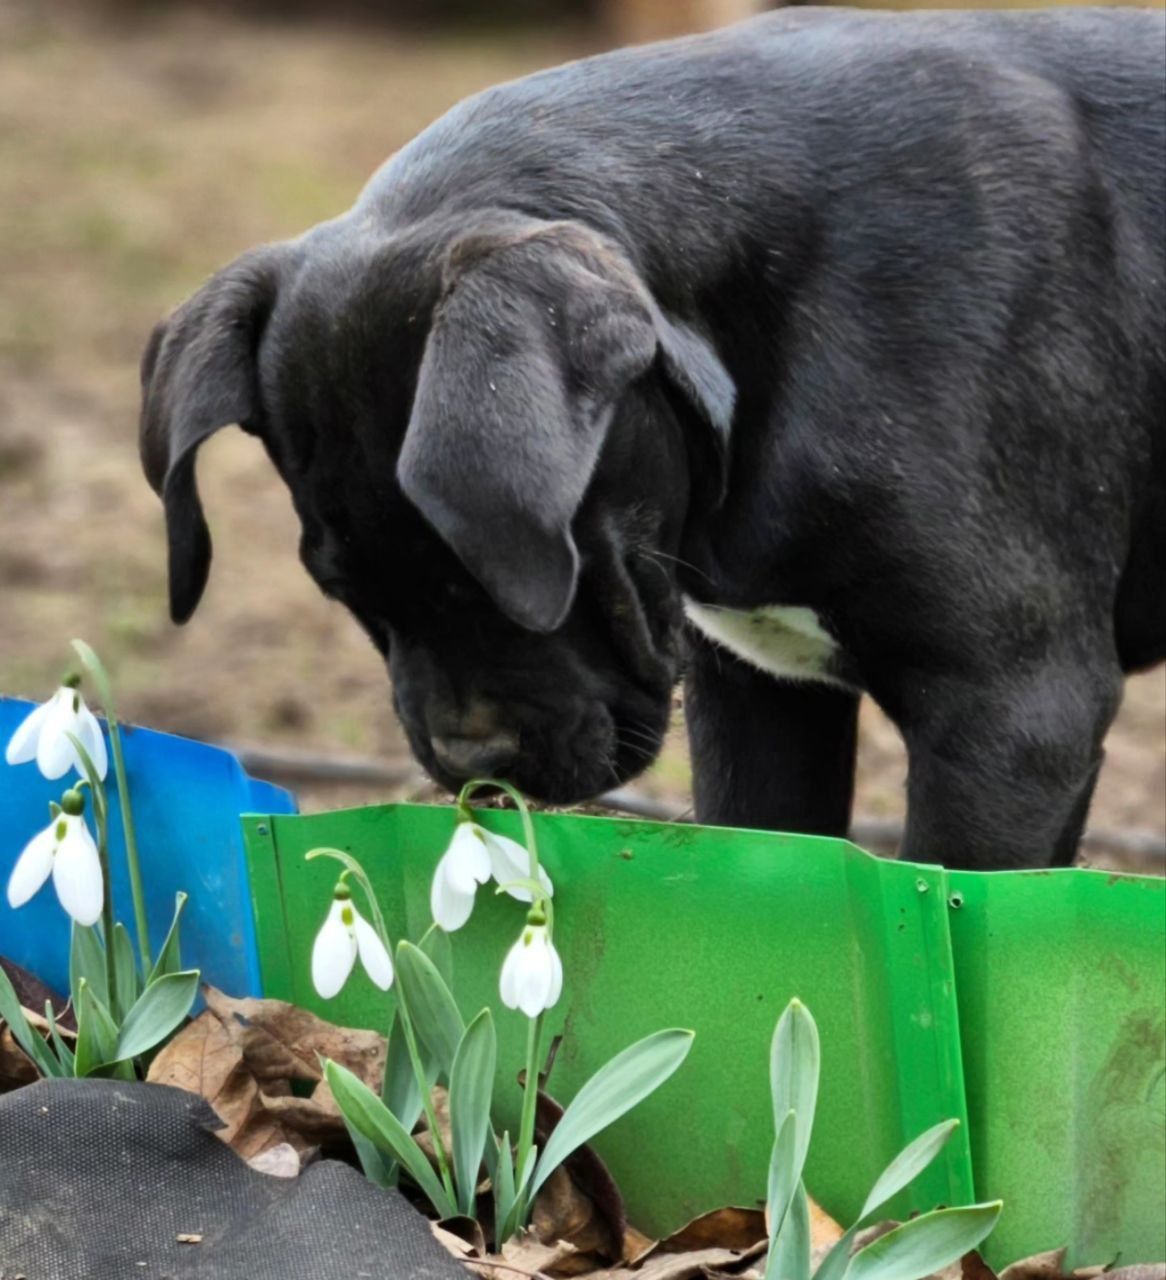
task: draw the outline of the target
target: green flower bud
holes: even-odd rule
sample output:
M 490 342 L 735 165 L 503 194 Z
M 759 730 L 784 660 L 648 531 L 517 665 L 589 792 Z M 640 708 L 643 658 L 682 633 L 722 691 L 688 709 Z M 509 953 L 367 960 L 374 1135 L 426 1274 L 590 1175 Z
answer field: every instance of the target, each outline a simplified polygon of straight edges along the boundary
M 83 794 L 79 789 L 71 788 L 61 796 L 61 809 L 68 816 L 80 816 L 85 810 L 85 799 Z

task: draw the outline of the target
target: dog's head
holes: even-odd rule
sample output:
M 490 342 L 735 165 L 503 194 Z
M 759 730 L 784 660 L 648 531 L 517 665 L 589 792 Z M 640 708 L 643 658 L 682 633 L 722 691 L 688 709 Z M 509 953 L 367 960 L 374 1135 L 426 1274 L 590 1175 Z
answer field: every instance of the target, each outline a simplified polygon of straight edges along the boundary
M 206 583 L 212 549 L 195 482 L 195 452 L 214 430 L 235 422 L 261 437 L 290 490 L 302 524 L 301 559 L 324 592 L 346 603 L 388 661 L 397 709 L 417 757 L 440 782 L 452 787 L 471 776 L 502 776 L 539 798 L 561 802 L 585 798 L 631 777 L 654 758 L 666 727 L 682 626 L 674 562 L 693 501 L 715 501 L 733 400 L 732 381 L 704 336 L 664 314 L 625 255 L 609 241 L 579 225 L 498 213 L 468 226 L 419 225 L 398 233 L 375 232 L 352 217 L 319 228 L 299 241 L 256 249 L 222 271 L 154 332 L 143 359 L 142 459 L 147 476 L 164 501 L 169 543 L 171 613 L 179 623 L 191 616 Z

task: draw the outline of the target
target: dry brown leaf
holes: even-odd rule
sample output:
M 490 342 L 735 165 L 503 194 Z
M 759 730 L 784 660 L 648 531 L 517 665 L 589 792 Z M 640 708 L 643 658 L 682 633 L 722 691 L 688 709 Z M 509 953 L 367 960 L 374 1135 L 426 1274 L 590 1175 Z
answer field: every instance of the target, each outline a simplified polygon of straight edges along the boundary
M 205 1097 L 226 1125 L 218 1135 L 247 1160 L 286 1143 L 302 1156 L 318 1145 L 345 1140 L 345 1129 L 331 1092 L 319 1073 L 317 1053 L 339 1061 L 371 1087 L 377 1087 L 384 1058 L 384 1039 L 375 1033 L 338 1027 L 283 1001 L 252 999 L 236 1000 L 209 986 L 203 989 L 208 1007 L 170 1042 L 154 1060 L 147 1078 L 152 1082 L 173 1085 Z M 294 1096 L 291 1081 L 316 1081 L 316 1086 L 309 1098 Z
M 554 1170 L 537 1195 L 532 1209 L 531 1224 L 536 1238 L 545 1245 L 567 1242 L 583 1255 L 594 1255 L 598 1262 L 622 1261 L 622 1239 L 613 1239 L 610 1224 L 598 1211 L 594 1201 L 582 1192 L 563 1165 Z
M 548 1276 L 572 1276 L 581 1274 L 596 1275 L 594 1261 L 582 1255 L 576 1247 L 567 1241 L 543 1243 L 532 1230 L 503 1243 L 500 1255 L 502 1261 L 525 1272 Z
M 300 1153 L 290 1143 L 282 1142 L 247 1161 L 252 1169 L 268 1176 L 287 1178 L 297 1177 L 301 1171 L 302 1166 Z
M 483 1258 L 488 1253 L 481 1225 L 475 1218 L 463 1215 L 457 1215 L 440 1220 L 436 1225 L 445 1233 L 461 1240 L 467 1247 L 472 1255 Z
M 161 1051 L 152 1062 L 147 1077 L 148 1082 L 176 1086 L 205 1098 L 225 1125 L 217 1135 L 245 1158 L 251 1158 L 286 1140 L 276 1121 L 265 1112 L 258 1083 L 243 1057 L 241 1049 L 214 1013 L 207 1009 L 185 1027 Z
M 19 1046 L 7 1024 L 0 1024 L 0 1092 L 6 1092 L 33 1082 L 39 1077 L 37 1069 Z
M 19 1045 L 9 1026 L 0 1019 L 0 1092 L 6 1092 L 39 1079 L 38 1070 Z M 50 1025 L 41 1014 L 22 1004 L 22 1010 L 28 1023 L 34 1031 L 47 1039 Z M 76 1041 L 76 1030 L 58 1021 L 58 1031 L 64 1041 L 70 1045 Z M 24 973 L 15 967 L 6 965 L 6 971 Z M 25 974 L 26 985 L 36 980 Z
M 602 1261 L 613 1263 L 625 1260 L 630 1256 L 624 1247 L 628 1224 L 623 1199 L 618 1186 L 603 1161 L 589 1145 L 584 1144 L 567 1157 L 563 1165 L 574 1189 L 571 1193 L 575 1217 L 587 1217 L 586 1241 L 577 1240 L 574 1233 L 539 1229 L 539 1235 L 544 1241 L 563 1238 L 600 1255 Z M 540 1088 L 536 1101 L 536 1135 L 539 1147 L 543 1148 L 564 1114 L 564 1110 L 556 1100 Z M 590 1209 L 584 1210 L 580 1198 L 589 1203 Z
M 1063 1264 L 1066 1250 L 1062 1248 L 1057 1250 L 1047 1251 L 1009 1265 L 1000 1275 L 1000 1280 L 1059 1280 L 1064 1275 Z
M 638 1263 L 661 1254 L 689 1253 L 714 1248 L 745 1252 L 767 1239 L 764 1213 L 759 1209 L 725 1207 L 700 1215 L 671 1235 L 637 1256 L 634 1261 Z
M 240 1049 L 251 1071 L 262 1086 L 271 1080 L 318 1081 L 322 1078 L 318 1057 L 326 1057 L 341 1063 L 369 1087 L 378 1087 L 384 1062 L 385 1038 L 375 1032 L 339 1027 L 284 1001 L 251 998 L 235 999 L 208 985 L 202 989 L 209 1010 L 216 1015 Z

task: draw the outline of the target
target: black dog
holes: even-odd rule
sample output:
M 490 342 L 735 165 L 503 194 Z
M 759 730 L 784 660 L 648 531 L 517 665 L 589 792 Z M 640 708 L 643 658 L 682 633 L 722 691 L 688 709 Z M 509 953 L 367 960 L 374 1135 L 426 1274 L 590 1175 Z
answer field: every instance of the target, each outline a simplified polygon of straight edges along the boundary
M 197 446 L 234 421 L 260 436 L 292 492 L 303 527 L 301 558 L 324 591 L 346 602 L 388 661 L 398 711 L 417 757 L 444 784 L 487 773 L 560 803 L 590 796 L 635 774 L 657 753 L 684 651 L 698 818 L 711 822 L 841 834 L 849 823 L 859 691 L 870 693 L 902 729 L 910 754 L 906 856 L 981 869 L 1069 862 L 1074 854 L 1125 672 L 1166 657 L 1166 250 L 1166 28 L 1162 12 L 1114 11 L 900 15 L 794 9 L 710 35 L 596 57 L 499 87 L 464 102 L 393 157 L 347 214 L 293 241 L 253 250 L 222 271 L 153 334 L 143 362 L 142 459 L 167 508 L 173 617 L 189 618 L 206 583 L 211 547 L 193 479 Z

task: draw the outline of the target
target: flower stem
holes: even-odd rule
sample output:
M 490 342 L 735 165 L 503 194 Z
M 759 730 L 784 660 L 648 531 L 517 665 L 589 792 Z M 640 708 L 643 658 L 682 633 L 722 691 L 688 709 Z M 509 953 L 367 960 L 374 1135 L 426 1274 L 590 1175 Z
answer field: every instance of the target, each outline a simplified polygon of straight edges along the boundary
M 534 897 L 547 899 L 547 895 L 541 887 L 539 879 L 540 863 L 533 825 L 528 803 L 523 795 L 512 785 L 503 781 L 491 779 L 472 779 L 464 785 L 457 798 L 457 807 L 468 812 L 469 798 L 475 790 L 486 787 L 497 789 L 507 794 L 514 803 L 519 813 L 522 824 L 524 839 L 530 860 L 530 879 L 538 889 Z
M 108 726 L 121 812 L 139 953 L 143 978 L 152 970 L 152 953 L 149 941 L 145 903 L 130 796 L 123 755 L 120 728 L 109 677 L 98 655 L 88 644 L 75 638 L 71 644 L 92 679 L 102 702 Z
M 143 977 L 151 972 L 153 965 L 144 895 L 130 795 L 122 748 L 120 726 L 113 708 L 107 705 L 106 712 L 121 814 L 141 968 Z
M 521 1177 L 533 1142 L 539 1080 L 540 1050 L 543 1013 L 529 1021 L 527 1045 L 525 1083 L 515 1159 L 516 1176 Z

